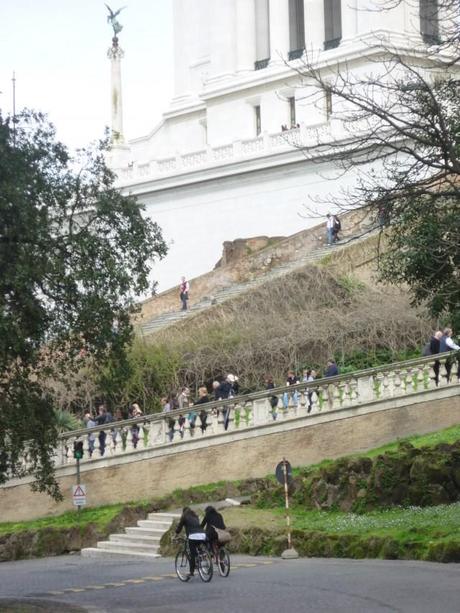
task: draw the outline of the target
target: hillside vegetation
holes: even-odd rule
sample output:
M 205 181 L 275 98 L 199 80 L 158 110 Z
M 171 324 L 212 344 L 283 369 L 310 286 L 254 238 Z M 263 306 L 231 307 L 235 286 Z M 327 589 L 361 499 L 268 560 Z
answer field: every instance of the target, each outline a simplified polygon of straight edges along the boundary
M 241 392 L 263 389 L 267 375 L 272 375 L 276 384 L 283 385 L 289 368 L 300 374 L 304 368 L 316 368 L 321 374 L 328 358 L 335 357 L 342 373 L 419 356 L 431 327 L 429 319 L 411 307 L 407 295 L 398 290 L 371 286 L 350 275 L 342 276 L 331 272 L 325 267 L 308 266 L 302 269 L 260 286 L 234 299 L 193 316 L 150 337 L 134 339 L 127 361 L 122 364 L 107 363 L 100 367 L 93 363 L 72 376 L 66 385 L 52 386 L 56 402 L 60 407 L 81 408 L 91 405 L 95 397 L 103 397 L 113 408 L 126 407 L 133 402 L 139 402 L 146 414 L 160 409 L 159 399 L 178 390 L 183 385 L 191 386 L 193 399 L 198 386 L 205 384 L 210 389 L 212 381 L 229 373 L 238 374 Z
M 284 384 L 287 370 L 291 368 L 299 372 L 304 368 L 315 367 L 322 371 L 328 358 L 335 357 L 343 372 L 420 355 L 420 349 L 430 328 L 430 322 L 410 306 L 407 297 L 399 291 L 378 291 L 351 276 L 335 276 L 326 269 L 311 266 L 261 286 L 241 296 L 158 333 L 153 337 L 135 342 L 130 358 L 133 373 L 125 388 L 127 398 L 137 398 L 147 406 L 155 406 L 155 395 L 165 394 L 179 385 L 187 384 L 194 388 L 204 383 L 209 385 L 215 378 L 231 372 L 238 375 L 243 390 L 263 389 L 266 375 L 271 374 L 278 384 Z

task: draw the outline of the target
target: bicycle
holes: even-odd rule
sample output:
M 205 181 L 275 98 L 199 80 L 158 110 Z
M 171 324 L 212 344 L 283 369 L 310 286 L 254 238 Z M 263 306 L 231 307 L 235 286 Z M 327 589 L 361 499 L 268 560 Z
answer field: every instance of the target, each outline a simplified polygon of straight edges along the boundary
M 176 554 L 175 561 L 175 568 L 176 574 L 181 581 L 185 582 L 189 581 L 191 576 L 190 571 L 190 565 L 191 553 L 188 538 L 178 537 L 173 540 L 176 542 L 183 543 L 182 549 Z M 196 558 L 196 568 L 200 577 L 203 582 L 210 582 L 213 576 L 213 561 L 206 545 L 206 541 L 196 541 L 196 547 L 197 551 Z
M 230 556 L 224 545 L 219 545 L 221 544 L 217 543 L 212 547 L 212 556 L 214 561 L 217 566 L 220 577 L 228 577 L 230 570 L 231 565 L 230 562 Z
M 231 565 L 230 560 L 230 556 L 228 552 L 225 548 L 224 544 L 219 543 L 219 541 L 213 541 L 207 540 L 206 543 L 213 562 L 217 567 L 220 576 L 224 577 L 228 577 L 230 570 Z

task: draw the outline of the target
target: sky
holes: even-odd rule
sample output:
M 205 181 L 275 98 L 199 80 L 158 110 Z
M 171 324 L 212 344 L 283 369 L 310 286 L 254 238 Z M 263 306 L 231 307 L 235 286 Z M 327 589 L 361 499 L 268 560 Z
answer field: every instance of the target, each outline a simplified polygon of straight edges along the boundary
M 108 12 L 102 0 L 0 0 L 0 109 L 4 115 L 12 111 L 13 71 L 16 79 L 16 110 L 26 107 L 45 112 L 56 127 L 58 138 L 72 149 L 83 146 L 103 136 L 105 126 L 110 126 L 111 119 L 110 98 L 110 62 L 107 58 L 107 51 L 111 44 L 112 30 L 107 21 Z M 124 136 L 128 139 L 147 134 L 159 122 L 173 95 L 173 79 L 172 0 L 115 0 L 107 0 L 113 10 L 126 6 L 117 18 L 124 28 L 119 35 L 119 43 L 125 54 L 122 65 Z

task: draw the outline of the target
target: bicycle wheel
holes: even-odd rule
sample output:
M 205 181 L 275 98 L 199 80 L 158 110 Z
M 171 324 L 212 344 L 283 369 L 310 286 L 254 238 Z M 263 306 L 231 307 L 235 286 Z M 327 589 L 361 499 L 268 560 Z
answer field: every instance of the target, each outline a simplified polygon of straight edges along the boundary
M 207 582 L 211 581 L 213 574 L 213 564 L 212 559 L 210 554 L 205 547 L 200 547 L 197 557 L 197 564 L 198 572 L 202 581 Z
M 175 560 L 175 567 L 176 573 L 178 577 L 181 581 L 185 582 L 189 581 L 190 577 L 190 561 L 188 556 L 183 550 L 177 553 Z
M 229 576 L 230 570 L 230 557 L 227 551 L 224 547 L 221 547 L 218 552 L 218 569 L 220 576 L 225 577 Z

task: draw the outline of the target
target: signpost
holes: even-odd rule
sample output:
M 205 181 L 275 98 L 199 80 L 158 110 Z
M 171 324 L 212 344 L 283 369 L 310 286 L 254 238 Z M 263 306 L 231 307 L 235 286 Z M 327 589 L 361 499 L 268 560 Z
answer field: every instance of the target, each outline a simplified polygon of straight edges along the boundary
M 72 490 L 73 504 L 79 508 L 82 506 L 86 505 L 86 486 L 82 484 L 77 484 L 72 486 Z
M 298 558 L 298 554 L 292 546 L 290 517 L 289 508 L 289 494 L 288 487 L 292 480 L 292 468 L 289 462 L 284 458 L 277 466 L 275 470 L 275 476 L 280 484 L 284 485 L 286 514 L 287 534 L 288 549 L 287 549 L 280 555 L 284 559 L 289 559 Z
M 72 487 L 72 492 L 73 502 L 74 506 L 77 506 L 77 510 L 79 513 L 82 506 L 86 505 L 86 486 L 80 484 L 80 461 L 83 457 L 83 442 L 78 440 L 74 442 L 74 458 L 76 459 L 77 477 L 77 484 Z

